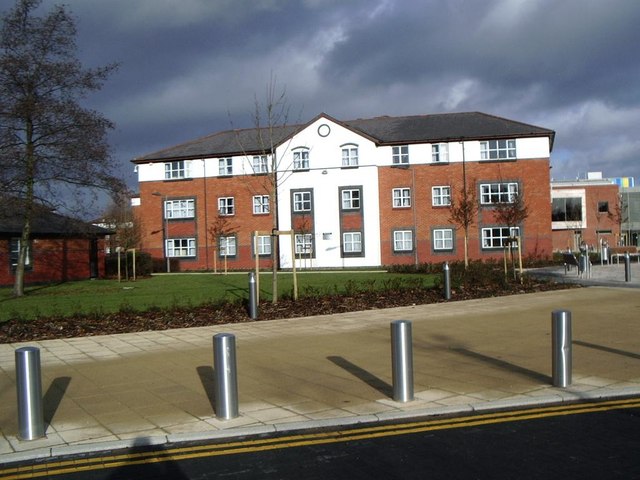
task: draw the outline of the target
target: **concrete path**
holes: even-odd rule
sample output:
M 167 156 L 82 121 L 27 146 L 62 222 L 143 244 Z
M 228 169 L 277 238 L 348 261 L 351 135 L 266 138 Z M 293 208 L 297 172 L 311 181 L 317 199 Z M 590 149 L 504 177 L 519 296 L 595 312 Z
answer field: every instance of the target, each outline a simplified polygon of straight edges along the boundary
M 569 400 L 640 394 L 640 291 L 627 288 L 594 287 L 523 295 L 293 319 L 209 327 L 0 345 L 0 463 L 68 454 L 188 440 L 244 435 L 252 433 L 349 424 L 387 419 L 560 402 Z M 18 441 L 14 349 L 31 344 L 41 349 L 46 431 L 46 438 L 32 441 Z M 240 416 L 222 421 L 215 416 L 213 396 L 213 335 L 224 332 L 236 335 Z M 392 401 L 390 321 L 403 319 L 412 321 L 415 383 L 415 400 L 404 403 Z M 558 309 L 570 309 L 573 319 L 573 383 L 565 389 L 551 386 L 551 311 Z

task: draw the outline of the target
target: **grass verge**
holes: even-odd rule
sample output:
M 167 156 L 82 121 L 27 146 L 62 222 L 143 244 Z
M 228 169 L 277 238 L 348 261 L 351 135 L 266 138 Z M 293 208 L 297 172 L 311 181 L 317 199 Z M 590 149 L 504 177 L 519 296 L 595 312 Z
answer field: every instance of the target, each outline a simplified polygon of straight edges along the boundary
M 215 274 L 182 274 L 158 275 L 133 282 L 118 282 L 114 280 L 98 280 L 64 283 L 53 285 L 27 287 L 25 297 L 13 298 L 11 288 L 0 288 L 0 322 L 11 320 L 27 321 L 44 317 L 67 317 L 82 314 L 97 315 L 122 311 L 143 311 L 159 308 L 198 306 L 207 303 L 213 303 L 242 301 L 248 299 L 248 277 L 246 273 L 225 275 Z M 403 286 L 431 287 L 439 280 L 439 275 L 411 274 L 399 274 L 383 272 L 303 272 L 298 275 L 298 291 L 300 296 L 314 296 L 337 293 L 350 294 L 362 291 L 382 291 Z M 279 296 L 283 298 L 291 297 L 293 290 L 292 273 L 281 273 L 278 278 Z M 260 300 L 272 299 L 272 278 L 270 273 L 262 273 L 259 278 Z

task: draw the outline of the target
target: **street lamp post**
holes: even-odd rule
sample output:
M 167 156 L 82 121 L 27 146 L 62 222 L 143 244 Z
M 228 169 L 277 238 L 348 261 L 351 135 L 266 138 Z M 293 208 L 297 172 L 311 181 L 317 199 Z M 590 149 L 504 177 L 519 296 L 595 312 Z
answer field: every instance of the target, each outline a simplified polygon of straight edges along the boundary
M 163 252 L 165 260 L 167 273 L 170 273 L 170 258 L 167 251 L 168 229 L 168 221 L 166 213 L 166 205 L 167 197 L 159 192 L 153 192 L 151 195 L 161 197 L 161 210 L 163 217 Z

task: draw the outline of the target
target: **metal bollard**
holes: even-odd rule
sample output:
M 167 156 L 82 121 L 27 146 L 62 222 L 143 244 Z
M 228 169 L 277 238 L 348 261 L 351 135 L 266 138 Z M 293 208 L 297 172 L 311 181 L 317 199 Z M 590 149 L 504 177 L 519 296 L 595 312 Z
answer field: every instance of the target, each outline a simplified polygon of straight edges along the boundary
M 624 257 L 625 269 L 625 282 L 630 282 L 631 280 L 631 265 L 630 256 L 628 252 L 626 252 Z
M 566 387 L 571 384 L 572 366 L 572 344 L 571 321 L 571 312 L 567 310 L 557 310 L 552 312 L 552 365 L 553 375 L 552 373 L 553 386 L 560 387 Z
M 231 419 L 238 416 L 238 389 L 237 378 L 236 357 L 235 336 L 232 334 L 222 333 L 214 336 L 214 361 L 215 383 L 215 408 L 217 417 L 223 419 Z
M 251 319 L 258 319 L 257 285 L 255 272 L 249 272 L 248 277 L 249 275 L 249 315 Z
M 414 396 L 413 375 L 413 366 L 412 343 L 411 322 L 404 320 L 391 321 L 392 361 L 393 399 L 399 402 L 405 402 L 413 400 Z
M 443 267 L 444 277 L 444 297 L 447 301 L 451 299 L 451 289 L 450 272 L 450 268 L 448 264 L 448 262 L 445 262 Z
M 34 347 L 22 347 L 15 350 L 16 381 L 17 387 L 18 417 L 18 439 L 23 440 L 34 440 L 45 436 L 41 375 L 40 349 Z
M 578 258 L 578 264 L 579 262 L 578 270 L 579 274 L 584 276 L 587 277 L 588 275 L 587 268 L 588 270 L 588 260 L 585 254 L 581 253 Z

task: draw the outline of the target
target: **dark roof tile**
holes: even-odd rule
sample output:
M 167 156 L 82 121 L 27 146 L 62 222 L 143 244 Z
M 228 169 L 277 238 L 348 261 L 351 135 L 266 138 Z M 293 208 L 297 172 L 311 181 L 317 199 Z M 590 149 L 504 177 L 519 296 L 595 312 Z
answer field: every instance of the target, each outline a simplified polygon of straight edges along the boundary
M 75 219 L 55 213 L 42 206 L 38 206 L 34 217 L 31 223 L 31 237 L 53 236 L 60 237 L 95 236 L 104 236 L 112 233 L 110 230 Z M 13 209 L 13 215 L 0 215 L 0 236 L 20 236 L 23 228 L 24 219 L 22 215 L 15 213 L 20 210 Z
M 393 117 L 386 116 L 346 121 L 340 121 L 324 114 L 317 115 L 310 123 L 323 116 L 369 138 L 379 145 L 444 142 L 448 141 L 479 140 L 490 138 L 505 138 L 543 136 L 549 136 L 552 147 L 555 131 L 479 112 L 467 112 L 413 116 Z M 264 128 L 232 130 L 215 133 L 133 159 L 133 163 L 142 163 L 150 161 L 164 161 L 175 159 L 201 158 L 264 153 L 270 150 L 268 130 Z M 275 127 L 271 136 L 275 146 L 285 141 L 294 134 L 308 125 L 308 124 Z

